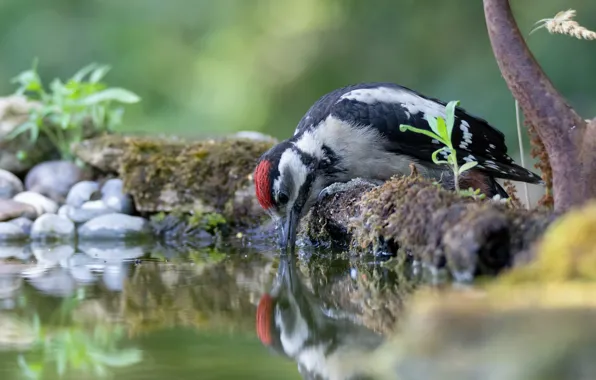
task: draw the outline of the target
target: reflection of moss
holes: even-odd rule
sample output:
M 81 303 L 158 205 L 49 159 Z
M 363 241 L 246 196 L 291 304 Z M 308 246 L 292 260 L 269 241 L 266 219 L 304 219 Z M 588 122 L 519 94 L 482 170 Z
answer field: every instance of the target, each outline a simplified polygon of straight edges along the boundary
M 538 281 L 544 282 L 574 280 L 596 280 L 596 202 L 593 201 L 581 208 L 569 211 L 549 227 L 536 248 L 536 258 L 531 263 L 514 269 L 502 278 L 502 282 L 515 282 Z

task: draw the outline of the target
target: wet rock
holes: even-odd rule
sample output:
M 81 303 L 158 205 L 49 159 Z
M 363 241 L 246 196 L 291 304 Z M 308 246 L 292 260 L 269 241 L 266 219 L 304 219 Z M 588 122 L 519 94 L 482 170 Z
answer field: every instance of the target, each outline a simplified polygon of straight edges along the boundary
M 53 200 L 48 198 L 43 195 L 36 192 L 30 191 L 26 191 L 18 194 L 12 200 L 24 203 L 33 206 L 36 210 L 38 215 L 42 215 L 47 213 L 54 214 L 58 211 L 58 204 Z
M 29 236 L 33 222 L 32 220 L 24 217 L 19 217 L 8 222 L 17 226 L 22 230 L 25 235 Z
M 12 173 L 6 170 L 0 169 L 0 199 L 9 199 L 18 193 L 24 191 L 23 184 L 19 178 Z
M 74 238 L 75 232 L 75 227 L 73 222 L 66 218 L 53 214 L 45 214 L 36 219 L 31 228 L 31 238 L 37 240 L 54 239 L 61 240 L 65 240 Z
M 29 133 L 24 133 L 12 139 L 4 138 L 10 133 L 28 119 L 29 110 L 34 107 L 39 107 L 39 103 L 28 101 L 24 96 L 10 96 L 0 98 L 0 168 L 15 173 L 20 173 L 25 171 L 51 154 L 55 149 L 45 135 L 41 134 L 35 143 L 30 142 Z
M 89 174 L 84 170 L 72 162 L 64 160 L 56 160 L 41 163 L 32 168 L 28 173 L 25 179 L 25 186 L 27 190 L 36 192 L 44 195 L 52 199 L 57 202 L 63 202 L 69 191 L 74 184 L 88 178 Z
M 115 211 L 106 206 L 100 199 L 96 201 L 89 201 L 84 203 L 80 208 L 76 208 L 71 206 L 67 206 L 65 213 L 68 218 L 76 223 L 84 223 L 90 220 L 99 216 L 109 214 Z
M 0 199 L 0 221 L 4 221 L 22 217 L 33 219 L 37 217 L 37 209 L 33 206 L 29 204 L 13 200 Z
M 111 179 L 105 182 L 101 188 L 101 193 L 102 197 L 101 199 L 106 206 L 117 212 L 127 214 L 133 214 L 133 205 L 132 198 L 123 192 L 123 181 L 117 178 L 115 179 Z
M 68 218 L 68 212 L 71 206 L 65 204 L 65 205 L 60 206 L 57 212 L 57 215 L 63 217 Z
M 148 221 L 144 218 L 131 216 L 119 213 L 111 213 L 94 218 L 82 225 L 78 230 L 79 239 L 113 239 L 134 238 L 149 237 L 151 232 Z
M 90 200 L 93 193 L 99 190 L 99 183 L 92 181 L 82 181 L 75 184 L 69 191 L 66 198 L 66 205 L 77 208 L 82 206 L 86 202 Z
M 237 226 L 253 226 L 268 218 L 261 207 L 254 207 L 257 201 L 253 193 L 244 191 L 252 186 L 252 175 L 257 159 L 274 144 L 270 142 L 258 141 L 242 138 L 197 141 L 189 142 L 127 137 L 109 135 L 96 139 L 83 141 L 74 147 L 74 152 L 81 160 L 106 171 L 117 172 L 124 183 L 124 192 L 131 195 L 137 210 L 143 212 L 170 212 L 174 210 L 205 213 L 212 212 L 220 213 Z M 244 197 L 245 193 L 253 200 L 248 208 Z M 238 190 L 239 203 L 235 201 Z
M 28 237 L 19 226 L 16 225 L 9 222 L 0 222 L 0 241 L 15 241 L 24 240 Z

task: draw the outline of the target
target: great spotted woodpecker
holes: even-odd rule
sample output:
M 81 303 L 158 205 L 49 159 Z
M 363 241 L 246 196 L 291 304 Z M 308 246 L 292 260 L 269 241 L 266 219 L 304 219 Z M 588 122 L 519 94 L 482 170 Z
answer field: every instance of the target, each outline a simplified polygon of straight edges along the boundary
M 375 353 L 385 342 L 385 337 L 355 322 L 347 315 L 336 315 L 339 311 L 326 309 L 299 277 L 292 257 L 284 255 L 281 259 L 277 277 L 270 292 L 263 295 L 257 308 L 256 319 L 257 335 L 264 345 L 296 362 L 300 373 L 304 379 L 315 380 L 350 380 L 371 378 L 367 366 L 368 358 L 374 358 Z
M 449 189 L 454 189 L 454 177 L 449 167 L 433 164 L 432 153 L 442 146 L 438 141 L 420 133 L 400 131 L 399 125 L 404 124 L 430 131 L 426 116 L 446 117 L 446 103 L 423 95 L 405 87 L 390 83 L 368 83 L 353 85 L 335 90 L 321 97 L 301 119 L 292 137 L 276 145 L 260 157 L 254 172 L 254 179 L 258 201 L 269 214 L 281 223 L 281 247 L 294 249 L 297 226 L 300 219 L 315 202 L 323 189 L 334 183 L 360 178 L 374 182 L 384 181 L 397 174 L 406 175 L 411 172 L 410 164 L 414 165 L 421 176 L 436 180 Z M 461 188 L 474 188 L 491 197 L 497 195 L 509 197 L 494 178 L 499 178 L 539 184 L 542 178 L 518 165 L 508 156 L 503 133 L 494 128 L 481 118 L 468 114 L 464 109 L 456 107 L 452 140 L 460 164 L 476 160 L 477 165 L 458 179 Z

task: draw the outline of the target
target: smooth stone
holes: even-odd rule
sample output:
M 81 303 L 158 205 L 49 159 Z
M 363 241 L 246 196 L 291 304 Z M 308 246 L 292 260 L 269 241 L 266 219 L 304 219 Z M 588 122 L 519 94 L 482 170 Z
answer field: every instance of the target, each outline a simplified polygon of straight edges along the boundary
M 30 233 L 33 222 L 32 220 L 24 217 L 20 217 L 9 221 L 11 222 L 8 222 L 17 226 L 28 236 Z
M 62 160 L 55 160 L 53 161 L 46 161 L 34 166 L 28 173 L 25 179 L 25 188 L 47 196 L 57 202 L 62 202 L 69 192 L 73 185 L 83 180 L 87 179 L 88 175 L 86 171 L 70 161 Z
M 133 204 L 132 197 L 124 193 L 123 188 L 123 180 L 116 178 L 115 179 L 111 179 L 105 182 L 101 188 L 102 200 L 105 205 L 115 211 L 126 214 L 131 214 L 133 211 Z
M 18 193 L 23 191 L 24 189 L 22 181 L 14 174 L 4 169 L 0 169 L 0 199 L 9 199 Z
M 37 211 L 35 207 L 31 205 L 26 203 L 20 202 L 14 200 L 0 199 L 0 221 L 4 221 L 22 217 L 33 219 L 37 217 Z
M 8 222 L 0 222 L 0 241 L 11 241 L 26 240 L 28 236 L 26 235 L 20 227 L 12 223 Z
M 119 213 L 112 213 L 99 216 L 87 222 L 78 228 L 78 234 L 80 239 L 120 239 L 130 237 L 138 237 L 149 236 L 151 232 L 148 221 L 146 219 Z
M 63 217 L 68 218 L 68 211 L 72 207 L 66 204 L 61 206 L 60 206 L 57 212 L 57 215 Z
M 32 205 L 36 210 L 38 215 L 47 214 L 45 213 L 54 214 L 58 211 L 58 204 L 53 200 L 39 193 L 31 191 L 25 191 L 16 195 L 12 200 Z
M 99 183 L 92 181 L 82 181 L 75 184 L 69 191 L 66 198 L 66 205 L 68 205 L 77 208 L 82 206 L 86 202 L 90 200 L 93 193 L 99 190 Z
M 31 238 L 35 240 L 44 239 L 59 239 L 61 240 L 74 238 L 75 233 L 75 225 L 71 220 L 54 214 L 45 214 L 36 219 L 31 228 Z
M 68 218 L 76 223 L 84 223 L 99 216 L 109 214 L 115 211 L 109 208 L 100 200 L 97 201 L 89 201 L 84 203 L 80 208 L 76 208 L 71 206 L 67 206 L 66 215 Z

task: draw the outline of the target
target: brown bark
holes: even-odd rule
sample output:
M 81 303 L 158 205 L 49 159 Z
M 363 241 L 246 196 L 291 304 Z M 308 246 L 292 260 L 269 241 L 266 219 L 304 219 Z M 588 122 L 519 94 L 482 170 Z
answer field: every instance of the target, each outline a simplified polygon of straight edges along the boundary
M 519 103 L 527 119 L 535 128 L 547 151 L 553 175 L 553 191 L 556 210 L 563 211 L 573 206 L 581 204 L 590 198 L 596 197 L 596 122 L 586 123 L 556 90 L 528 48 L 513 17 L 508 0 L 484 0 L 484 10 L 489 36 L 499 68 L 510 90 Z

